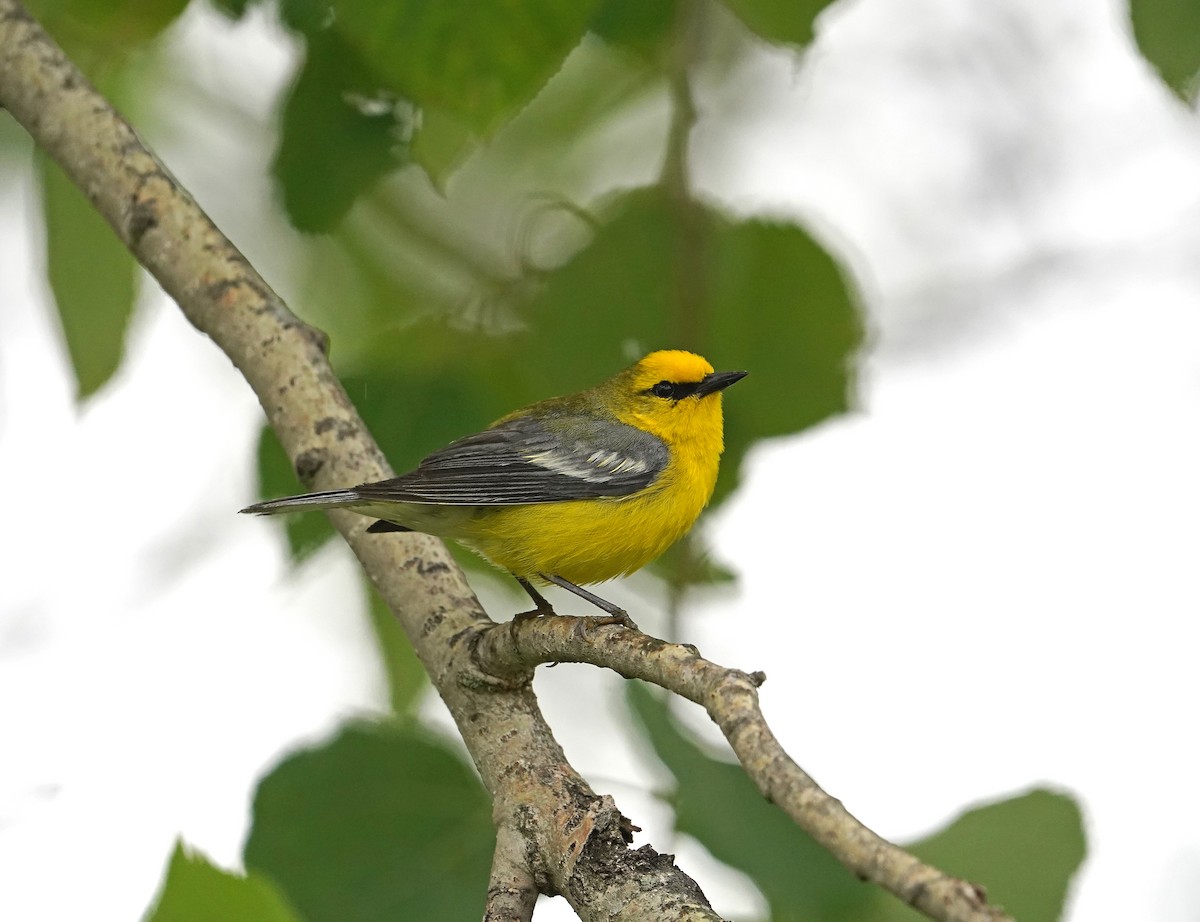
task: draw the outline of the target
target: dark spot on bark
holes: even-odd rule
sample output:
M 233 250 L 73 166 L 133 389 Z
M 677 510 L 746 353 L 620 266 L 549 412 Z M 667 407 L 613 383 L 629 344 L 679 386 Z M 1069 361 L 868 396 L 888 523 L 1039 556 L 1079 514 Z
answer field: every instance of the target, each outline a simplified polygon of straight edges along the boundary
M 432 615 L 425 621 L 422 627 L 422 636 L 427 637 L 437 629 L 442 624 L 445 619 L 445 614 L 440 612 Z
M 757 723 L 757 717 L 750 715 L 744 715 L 738 717 L 721 728 L 728 739 L 731 739 L 739 735 L 748 726 Z
M 319 449 L 311 449 L 299 455 L 295 461 L 295 470 L 302 483 L 309 483 L 314 478 L 324 465 L 325 461 L 324 452 Z
M 417 566 L 418 572 L 421 576 L 428 576 L 435 573 L 444 572 L 448 572 L 450 568 L 446 563 L 439 561 L 432 562 L 427 564 L 423 561 L 419 561 Z
M 318 435 L 323 435 L 332 430 L 336 432 L 337 441 L 343 441 L 356 435 L 358 430 L 357 425 L 351 420 L 329 416 L 319 420 L 314 426 L 314 432 Z
M 448 646 L 452 648 L 458 644 L 463 638 L 474 633 L 475 629 L 473 628 L 465 628 L 452 636 L 448 642 Z
M 241 287 L 244 281 L 239 278 L 227 278 L 212 283 L 205 287 L 205 292 L 210 299 L 214 301 L 222 301 L 227 293 Z
M 133 202 L 128 227 L 131 246 L 137 247 L 146 233 L 158 225 L 158 221 L 155 208 L 157 203 L 154 198 L 144 200 L 137 199 Z

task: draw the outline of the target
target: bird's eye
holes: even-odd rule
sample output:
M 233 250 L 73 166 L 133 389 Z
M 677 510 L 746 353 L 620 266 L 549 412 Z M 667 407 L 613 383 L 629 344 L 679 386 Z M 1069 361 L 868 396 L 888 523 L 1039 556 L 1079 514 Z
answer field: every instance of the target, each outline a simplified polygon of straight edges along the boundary
M 675 388 L 669 381 L 661 381 L 652 387 L 652 393 L 657 397 L 666 399 L 674 396 L 675 392 Z

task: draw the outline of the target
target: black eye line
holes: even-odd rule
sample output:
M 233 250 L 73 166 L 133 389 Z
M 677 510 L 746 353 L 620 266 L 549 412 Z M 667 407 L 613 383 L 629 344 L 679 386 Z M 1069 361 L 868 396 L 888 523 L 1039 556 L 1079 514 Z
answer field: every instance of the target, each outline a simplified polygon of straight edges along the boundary
M 694 394 L 699 386 L 700 382 L 671 382 L 664 380 L 646 389 L 642 393 L 662 399 L 669 399 L 675 402 Z M 657 391 L 662 385 L 666 385 L 670 388 L 670 392 L 662 395 Z

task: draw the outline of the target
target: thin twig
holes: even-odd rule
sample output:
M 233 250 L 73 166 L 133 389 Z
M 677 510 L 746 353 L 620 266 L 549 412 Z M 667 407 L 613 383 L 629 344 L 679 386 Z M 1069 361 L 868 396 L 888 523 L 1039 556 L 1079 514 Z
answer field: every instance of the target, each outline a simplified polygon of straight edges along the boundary
M 773 734 L 759 707 L 758 690 L 766 676 L 723 667 L 704 659 L 693 647 L 670 643 L 620 626 L 586 627 L 580 618 L 543 617 L 501 624 L 483 631 L 475 647 L 476 660 L 483 671 L 499 677 L 526 672 L 540 664 L 558 662 L 586 663 L 611 669 L 623 676 L 651 682 L 703 706 L 726 737 L 745 770 L 758 789 L 857 876 L 876 883 L 933 918 L 957 922 L 1002 922 L 1010 917 L 987 903 L 983 889 L 925 864 L 864 826 L 793 761 Z

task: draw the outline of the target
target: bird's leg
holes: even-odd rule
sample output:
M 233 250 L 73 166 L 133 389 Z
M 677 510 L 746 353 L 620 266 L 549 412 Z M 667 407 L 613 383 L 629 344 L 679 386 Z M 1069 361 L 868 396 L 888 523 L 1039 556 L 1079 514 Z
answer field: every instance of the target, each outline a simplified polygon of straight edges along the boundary
M 609 617 L 597 619 L 594 623 L 601 625 L 610 624 L 620 624 L 631 630 L 638 630 L 637 626 L 629 616 L 625 610 L 602 598 L 558 576 L 550 574 L 542 574 L 543 578 L 550 582 L 579 596 L 607 613 Z
M 513 576 L 535 603 L 536 608 L 531 611 L 514 614 L 514 620 L 522 620 L 544 615 L 554 615 L 555 612 L 550 602 L 541 595 L 530 582 L 523 578 Z

